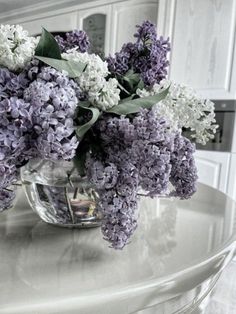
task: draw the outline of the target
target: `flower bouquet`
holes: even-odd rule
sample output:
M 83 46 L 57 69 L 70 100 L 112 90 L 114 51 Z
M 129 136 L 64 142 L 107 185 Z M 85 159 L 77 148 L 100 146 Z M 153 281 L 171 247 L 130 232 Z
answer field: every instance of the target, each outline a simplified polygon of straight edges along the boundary
M 194 141 L 204 144 L 215 134 L 214 104 L 210 101 L 200 99 L 191 88 L 167 80 L 168 56 L 170 49 L 169 40 L 157 36 L 156 27 L 147 20 L 137 27 L 134 42 L 125 44 L 114 56 L 109 56 L 103 60 L 97 55 L 89 53 L 89 41 L 85 32 L 76 30 L 62 36 L 54 36 L 43 28 L 41 37 L 31 37 L 18 25 L 0 25 L 0 200 L 0 209 L 4 210 L 12 206 L 16 183 L 19 178 L 21 167 L 23 181 L 27 181 L 29 174 L 37 183 L 33 188 L 39 199 L 36 205 L 45 208 L 48 203 L 62 220 L 72 218 L 72 224 L 81 213 L 77 208 L 78 203 L 88 209 L 87 217 L 96 211 L 101 214 L 101 229 L 105 240 L 109 241 L 112 248 L 121 249 L 126 245 L 137 226 L 137 206 L 140 195 L 153 197 L 162 195 L 184 199 L 189 198 L 196 190 L 197 172 L 193 155 L 195 148 Z M 81 192 L 81 186 L 74 182 L 83 182 L 82 190 L 92 197 L 87 207 L 87 200 L 76 197 L 72 198 L 62 192 L 75 187 L 74 194 Z M 53 178 L 58 184 L 46 184 L 35 167 L 31 165 L 38 165 L 49 182 Z M 190 138 L 186 138 L 181 132 L 187 128 Z M 66 187 L 61 182 L 62 177 L 66 178 Z M 30 194 L 32 205 L 35 197 Z M 66 210 L 69 203 L 69 214 Z

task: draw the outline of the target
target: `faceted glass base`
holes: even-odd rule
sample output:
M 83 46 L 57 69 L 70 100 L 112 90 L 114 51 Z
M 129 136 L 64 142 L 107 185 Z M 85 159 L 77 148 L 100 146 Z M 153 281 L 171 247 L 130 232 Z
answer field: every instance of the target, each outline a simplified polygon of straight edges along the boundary
M 100 226 L 101 222 L 102 216 L 96 205 L 98 200 L 98 196 L 96 192 L 88 182 L 86 178 L 81 178 L 73 169 L 73 164 L 69 162 L 62 162 L 54 163 L 49 161 L 35 160 L 31 160 L 26 166 L 22 168 L 21 175 L 24 188 L 29 202 L 33 210 L 40 216 L 42 220 L 48 223 L 60 226 L 73 228 L 75 227 L 82 228 L 95 227 Z

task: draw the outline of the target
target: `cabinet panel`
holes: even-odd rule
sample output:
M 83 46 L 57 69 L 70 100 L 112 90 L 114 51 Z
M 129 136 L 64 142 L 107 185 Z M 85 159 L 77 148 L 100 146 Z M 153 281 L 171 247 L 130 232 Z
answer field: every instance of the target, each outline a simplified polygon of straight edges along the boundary
M 111 23 L 112 9 L 111 5 L 105 5 L 101 6 L 93 7 L 87 9 L 81 10 L 78 11 L 78 15 L 77 28 L 82 29 L 83 29 L 84 22 L 88 17 L 93 15 L 96 14 L 100 14 L 105 15 L 106 20 L 105 25 L 105 42 L 104 49 L 105 55 L 108 55 L 110 51 L 110 43 Z M 93 35 L 96 36 L 96 34 Z
M 234 154 L 231 154 L 230 166 L 229 173 L 228 187 L 227 194 L 236 201 L 236 153 L 232 153 Z
M 227 191 L 227 186 L 229 169 L 230 159 L 230 153 L 226 153 L 207 151 L 197 151 L 195 155 L 196 163 L 198 171 L 199 181 L 200 182 L 208 185 L 218 189 L 226 193 Z
M 157 22 L 158 5 L 158 1 L 141 1 L 137 0 L 135 1 L 127 1 L 118 3 L 113 5 L 113 28 L 112 26 L 113 31 L 111 35 L 111 53 L 118 51 L 122 47 L 123 43 L 129 42 L 134 40 L 133 34 L 135 33 L 135 25 L 140 24 L 145 20 L 149 20 L 156 24 Z
M 54 31 L 59 31 L 57 32 L 63 31 L 67 31 L 75 29 L 77 24 L 77 13 L 75 12 L 71 12 L 69 13 L 43 18 L 37 19 L 21 23 L 24 28 L 29 31 L 30 34 L 33 35 L 41 33 L 42 26 L 43 27 L 44 27 L 49 31 L 53 32 Z
M 173 24 L 172 49 L 170 75 L 171 79 L 193 86 L 204 96 L 212 98 L 229 98 L 235 96 L 235 88 L 232 83 L 233 68 L 234 58 L 236 2 L 235 0 L 223 0 L 211 1 L 201 0 L 197 1 L 191 0 L 175 0 L 175 15 L 172 22 Z

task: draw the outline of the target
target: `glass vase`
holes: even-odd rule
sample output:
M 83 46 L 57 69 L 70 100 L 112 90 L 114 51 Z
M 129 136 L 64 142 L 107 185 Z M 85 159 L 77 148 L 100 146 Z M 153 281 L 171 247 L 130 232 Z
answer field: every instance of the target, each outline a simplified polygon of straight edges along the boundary
M 44 221 L 50 224 L 66 227 L 71 227 L 84 228 L 100 226 L 102 217 L 101 212 L 97 209 L 98 195 L 93 187 L 88 181 L 86 177 L 80 177 L 72 162 L 67 162 L 63 161 L 55 162 L 35 159 L 28 162 L 21 170 L 21 178 L 24 189 L 29 202 L 32 208 L 40 217 Z

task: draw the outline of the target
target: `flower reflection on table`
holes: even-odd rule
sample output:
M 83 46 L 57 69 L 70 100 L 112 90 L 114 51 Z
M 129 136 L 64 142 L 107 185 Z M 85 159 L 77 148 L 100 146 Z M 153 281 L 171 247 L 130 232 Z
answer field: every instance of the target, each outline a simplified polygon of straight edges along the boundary
M 122 254 L 120 251 L 110 251 L 102 240 L 98 229 L 88 230 L 72 230 L 53 228 L 46 224 L 40 221 L 35 224 L 32 229 L 28 231 L 28 242 L 24 248 L 17 256 L 19 273 L 18 274 L 22 281 L 37 289 L 42 289 L 47 287 L 48 283 L 42 280 L 41 274 L 45 272 L 49 274 L 51 287 L 60 290 L 60 287 L 64 292 L 64 286 L 65 282 L 81 281 L 92 287 L 100 282 L 104 286 L 108 286 L 116 272 L 116 281 L 114 285 L 119 285 L 136 281 L 148 276 L 152 277 L 155 273 L 164 271 L 165 260 L 175 246 L 175 227 L 177 210 L 173 201 L 169 201 L 164 206 L 160 205 L 159 200 L 155 199 L 142 199 L 141 204 L 141 214 L 139 218 L 140 226 L 140 230 Z M 134 256 L 136 260 L 134 263 L 143 269 L 143 273 L 137 276 L 137 268 L 132 268 Z M 42 261 L 31 266 L 32 259 L 33 255 L 35 261 Z M 68 294 L 70 289 L 70 285 L 68 285 Z M 127 268 L 129 271 L 127 275 Z

